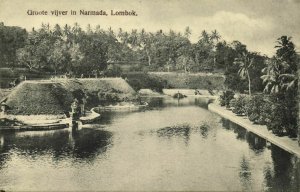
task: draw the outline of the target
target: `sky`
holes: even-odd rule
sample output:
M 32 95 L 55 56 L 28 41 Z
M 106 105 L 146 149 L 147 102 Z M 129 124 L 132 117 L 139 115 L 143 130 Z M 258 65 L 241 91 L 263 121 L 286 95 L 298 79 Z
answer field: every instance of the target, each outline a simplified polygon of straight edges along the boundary
M 52 26 L 57 23 L 62 25 L 78 23 L 85 30 L 88 23 L 93 27 L 99 25 L 106 30 L 110 27 L 116 31 L 120 28 L 127 30 L 144 28 L 147 31 L 153 32 L 161 29 L 167 33 L 170 29 L 183 33 L 184 29 L 188 26 L 192 29 L 191 41 L 196 42 L 201 35 L 201 31 L 205 30 L 209 32 L 216 29 L 224 40 L 229 41 L 237 40 L 247 45 L 248 50 L 258 52 L 270 56 L 274 55 L 275 51 L 276 39 L 283 35 L 291 36 L 292 40 L 295 44 L 298 52 L 300 45 L 300 0 L 193 0 L 71 0 L 0 0 L 0 22 L 4 22 L 6 26 L 21 26 L 31 31 L 32 27 L 39 28 L 42 22 L 48 23 Z M 134 10 L 138 16 L 90 16 L 79 15 L 79 10 L 92 11 L 102 10 L 110 14 L 111 10 L 115 11 Z M 64 16 L 42 15 L 28 15 L 27 10 L 40 11 L 48 11 L 48 15 L 52 10 L 68 11 L 68 15 Z M 70 15 L 70 10 L 76 10 L 78 15 Z

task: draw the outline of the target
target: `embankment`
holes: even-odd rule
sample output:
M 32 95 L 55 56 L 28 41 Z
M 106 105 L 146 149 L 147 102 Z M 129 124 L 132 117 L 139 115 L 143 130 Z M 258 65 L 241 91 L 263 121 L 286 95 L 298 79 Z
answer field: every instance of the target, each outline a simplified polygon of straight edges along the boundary
M 249 131 L 261 137 L 287 151 L 299 157 L 300 157 L 300 148 L 298 144 L 297 140 L 293 140 L 287 136 L 283 137 L 279 137 L 271 133 L 271 131 L 268 131 L 267 127 L 262 125 L 256 125 L 251 122 L 247 117 L 237 116 L 232 112 L 214 103 L 212 103 L 208 105 L 208 109 L 213 112 L 214 112 L 227 119 L 243 127 Z
M 63 114 L 66 112 L 70 111 L 70 106 L 75 96 L 73 92 L 80 90 L 88 95 L 92 95 L 97 98 L 97 94 L 101 91 L 104 92 L 111 91 L 118 95 L 124 97 L 133 98 L 136 93 L 126 81 L 120 78 L 101 78 L 97 79 L 57 79 L 51 80 L 29 81 L 25 81 L 21 83 L 7 96 L 6 103 L 8 107 L 7 113 L 15 115 L 31 115 L 52 114 L 54 115 Z
M 214 90 L 224 90 L 224 84 L 225 78 L 222 74 L 200 73 L 186 73 L 164 72 L 150 72 L 146 73 L 140 72 L 131 72 L 133 73 L 128 73 L 124 75 L 128 80 L 128 83 L 136 90 L 149 88 L 156 91 L 161 92 L 163 88 L 187 89 Z

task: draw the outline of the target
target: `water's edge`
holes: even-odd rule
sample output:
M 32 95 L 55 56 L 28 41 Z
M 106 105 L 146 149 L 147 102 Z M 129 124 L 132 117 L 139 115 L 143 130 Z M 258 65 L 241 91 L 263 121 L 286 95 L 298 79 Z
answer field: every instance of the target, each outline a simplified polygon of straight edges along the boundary
M 287 137 L 287 136 L 283 137 L 279 137 L 273 134 L 269 131 L 268 130 L 266 126 L 253 124 L 250 120 L 245 117 L 235 115 L 234 113 L 221 107 L 214 103 L 210 103 L 208 106 L 208 110 L 209 110 L 233 122 L 241 126 L 247 130 L 265 139 L 275 145 L 297 156 L 298 157 L 300 157 L 300 148 L 298 144 L 297 140 L 292 140 L 292 139 Z

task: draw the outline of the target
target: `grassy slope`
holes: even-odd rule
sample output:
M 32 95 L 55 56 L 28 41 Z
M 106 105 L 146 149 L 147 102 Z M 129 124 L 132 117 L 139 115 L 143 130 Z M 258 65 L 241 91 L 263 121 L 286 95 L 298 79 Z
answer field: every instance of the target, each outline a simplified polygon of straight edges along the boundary
M 128 73 L 124 75 L 128 78 L 129 84 L 136 90 L 148 88 L 153 89 L 151 90 L 161 91 L 162 88 L 172 88 L 189 89 L 187 88 L 194 89 L 203 89 L 224 90 L 224 84 L 225 78 L 221 75 L 211 74 L 211 75 L 203 73 L 192 74 L 186 73 L 177 73 L 169 72 L 171 73 L 157 72 L 144 73 L 142 72 L 131 72 L 133 73 Z
M 13 114 L 20 114 L 24 115 L 35 114 L 61 114 L 69 110 L 70 103 L 72 102 L 72 94 L 68 91 L 62 86 L 58 83 L 44 82 L 39 82 L 27 81 L 22 83 L 16 87 L 8 97 L 6 104 L 10 107 L 8 113 Z
M 120 78 L 105 78 L 101 79 L 80 79 L 76 80 L 68 79 L 60 79 L 52 81 L 51 80 L 37 81 L 27 81 L 23 82 L 14 89 L 8 97 L 6 104 L 10 107 L 9 114 L 29 115 L 30 114 L 61 114 L 66 111 L 70 111 L 70 106 L 73 100 L 72 92 L 79 89 L 83 90 L 89 94 L 94 94 L 97 98 L 97 93 L 100 91 L 108 91 L 113 89 L 117 91 L 121 96 L 131 97 L 133 98 L 136 93 L 127 83 L 126 81 Z

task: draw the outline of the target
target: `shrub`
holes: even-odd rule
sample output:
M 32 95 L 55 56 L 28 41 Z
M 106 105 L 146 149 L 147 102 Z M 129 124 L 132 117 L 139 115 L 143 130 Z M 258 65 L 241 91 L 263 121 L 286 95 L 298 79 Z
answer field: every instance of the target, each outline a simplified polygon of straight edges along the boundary
M 280 103 L 273 103 L 271 106 L 272 114 L 271 112 L 270 118 L 270 122 L 267 123 L 267 127 L 270 131 L 271 129 L 273 133 L 280 136 L 283 135 L 285 128 L 287 122 L 286 122 L 284 113 L 285 113 L 284 105 L 283 105 Z
M 114 65 L 109 65 L 105 71 L 104 70 L 104 75 L 107 77 L 120 77 L 122 74 L 122 70 L 120 66 Z
M 127 77 L 128 82 L 133 89 L 137 91 L 141 89 L 146 88 L 159 92 L 162 92 L 162 89 L 165 88 L 170 88 L 172 87 L 168 86 L 167 81 L 160 78 L 149 76 L 149 74 L 147 73 L 133 73 L 131 74 L 126 74 L 126 79 Z
M 246 102 L 246 115 L 248 116 L 249 120 L 257 124 L 265 125 L 270 122 L 272 110 L 272 107 L 273 103 L 268 100 L 265 95 L 257 95 L 250 97 Z
M 233 107 L 232 111 L 236 114 L 239 115 L 245 115 L 246 113 L 246 105 L 249 99 L 247 96 L 240 96 L 236 99 L 235 100 L 235 101 L 231 107 Z
M 227 90 L 223 92 L 221 96 L 220 94 L 220 105 L 222 106 L 226 106 L 226 108 L 229 108 L 230 106 L 230 102 L 233 98 L 234 100 L 234 92 L 229 90 Z
M 112 89 L 113 90 L 103 91 L 99 91 L 98 94 L 98 101 L 103 105 L 114 104 L 118 102 L 122 101 L 122 100 L 119 95 L 119 94 L 116 90 Z

